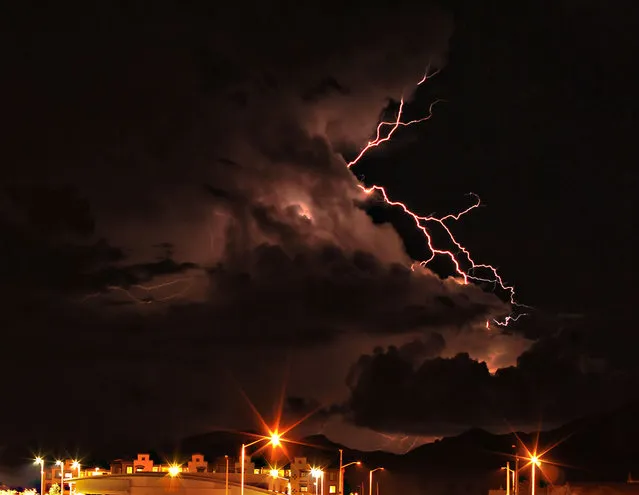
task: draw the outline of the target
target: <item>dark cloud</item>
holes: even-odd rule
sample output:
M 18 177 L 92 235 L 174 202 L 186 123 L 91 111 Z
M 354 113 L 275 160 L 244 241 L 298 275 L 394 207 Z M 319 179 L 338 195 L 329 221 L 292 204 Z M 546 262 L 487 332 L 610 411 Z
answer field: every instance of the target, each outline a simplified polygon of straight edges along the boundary
M 162 276 L 178 275 L 196 267 L 191 263 L 178 263 L 168 257 L 171 253 L 169 244 L 159 246 L 164 252 L 159 260 L 140 263 L 127 263 L 125 250 L 111 245 L 104 239 L 92 239 L 89 235 L 93 228 L 94 220 L 87 200 L 79 196 L 73 188 L 27 188 L 12 188 L 1 196 L 3 207 L 0 211 L 0 226 L 3 232 L 4 240 L 0 249 L 0 271 L 3 275 L 0 286 L 5 297 L 20 298 L 27 300 L 49 298 L 49 302 L 79 300 L 96 292 L 107 291 L 113 288 L 126 289 Z
M 150 10 L 114 5 L 83 11 L 79 24 L 58 14 L 50 27 L 46 9 L 16 21 L 31 37 L 16 29 L 4 34 L 29 57 L 14 54 L 11 62 L 19 67 L 8 82 L 13 99 L 7 110 L 13 123 L 11 134 L 2 136 L 8 159 L 7 182 L 23 188 L 10 190 L 6 218 L 10 241 L 2 247 L 3 287 L 15 305 L 5 316 L 9 335 L 4 346 L 10 366 L 20 366 L 25 352 L 33 363 L 6 392 L 7 401 L 28 402 L 39 396 L 39 378 L 54 371 L 84 417 L 77 424 L 62 410 L 52 410 L 36 429 L 45 436 L 56 423 L 58 436 L 97 429 L 90 422 L 127 434 L 136 428 L 148 435 L 169 423 L 188 423 L 190 429 L 212 428 L 214 421 L 240 421 L 229 417 L 230 375 L 265 399 L 271 393 L 264 386 L 290 358 L 297 372 L 329 384 L 352 360 L 338 345 L 349 339 L 361 350 L 398 338 L 399 356 L 416 363 L 443 352 L 444 344 L 437 332 L 477 330 L 488 319 L 506 314 L 510 307 L 492 294 L 418 267 L 413 271 L 401 237 L 391 224 L 375 224 L 366 211 L 368 201 L 342 155 L 365 145 L 382 113 L 396 108 L 399 95 L 410 99 L 426 67 L 443 67 L 453 22 L 438 8 L 424 6 L 419 13 L 396 5 L 360 8 L 340 5 L 340 17 L 327 5 L 289 7 L 271 4 L 222 6 L 160 3 Z M 130 418 L 145 417 L 144 426 L 132 426 Z M 331 357 L 320 363 L 312 360 L 320 351 Z M 430 340 L 412 341 L 427 330 Z M 25 425 L 11 434 L 29 433 Z M 19 411 L 10 412 L 18 423 Z
M 518 357 L 516 366 L 501 368 L 491 374 L 486 364 L 464 353 L 448 358 L 438 357 L 415 363 L 412 355 L 403 348 L 378 349 L 373 355 L 362 356 L 354 367 L 351 377 L 351 397 L 342 413 L 359 425 L 383 431 L 418 434 L 457 433 L 472 427 L 482 427 L 496 432 L 539 424 L 548 427 L 588 414 L 615 407 L 636 396 L 639 383 L 639 367 L 627 357 L 623 359 L 613 341 L 623 338 L 625 331 L 612 332 L 608 338 L 602 336 L 600 328 L 590 328 L 582 324 L 561 329 L 552 335 L 547 335 Z M 424 344 L 413 344 L 418 349 Z

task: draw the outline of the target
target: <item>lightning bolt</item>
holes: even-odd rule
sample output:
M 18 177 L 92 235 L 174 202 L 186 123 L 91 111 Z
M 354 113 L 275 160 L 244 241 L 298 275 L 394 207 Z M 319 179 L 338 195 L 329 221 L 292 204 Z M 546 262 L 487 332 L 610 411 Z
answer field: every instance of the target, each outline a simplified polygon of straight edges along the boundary
M 194 282 L 193 277 L 183 277 L 163 283 L 152 285 L 133 284 L 130 289 L 120 286 L 109 286 L 104 289 L 110 292 L 121 292 L 124 294 L 136 304 L 151 304 L 154 302 L 165 302 L 185 295 L 191 288 Z M 153 298 L 150 294 L 157 290 L 182 284 L 184 286 L 176 292 L 164 297 L 158 298 Z M 84 297 L 81 302 L 85 302 L 89 299 L 101 296 L 104 292 L 98 292 Z M 146 297 L 139 297 L 134 294 L 133 289 L 137 289 L 146 293 Z
M 404 202 L 392 200 L 384 186 L 374 185 L 367 187 L 360 182 L 359 187 L 367 195 L 375 194 L 383 200 L 389 206 L 402 208 L 403 212 L 412 218 L 416 226 L 422 233 L 431 255 L 417 264 L 424 268 L 438 256 L 446 257 L 452 262 L 455 271 L 465 285 L 471 281 L 488 283 L 503 290 L 508 296 L 509 301 L 512 306 L 527 307 L 515 301 L 515 288 L 505 282 L 494 266 L 488 264 L 475 262 L 468 249 L 457 240 L 449 226 L 450 222 L 456 221 L 481 205 L 480 197 L 473 193 L 468 194 L 473 198 L 473 203 L 465 209 L 457 213 L 448 214 L 442 217 L 438 217 L 433 214 L 424 216 L 413 212 Z M 403 120 L 405 101 L 402 95 L 396 117 L 394 121 L 382 121 L 378 123 L 374 139 L 370 140 L 360 151 L 354 159 L 346 164 L 348 169 L 355 167 L 365 155 L 373 149 L 391 140 L 394 133 L 402 127 L 407 127 L 427 121 L 431 119 L 435 105 L 446 100 L 438 99 L 431 103 L 426 116 L 418 119 L 407 121 Z M 437 226 L 443 230 L 456 251 L 439 248 L 435 246 L 431 232 L 431 226 Z M 509 315 L 501 320 L 493 319 L 492 322 L 501 326 L 505 326 L 525 315 L 525 312 L 515 315 Z M 437 74 L 440 70 L 430 73 L 428 66 L 425 73 L 416 86 L 418 87 Z M 490 321 L 486 321 L 486 328 L 490 329 Z

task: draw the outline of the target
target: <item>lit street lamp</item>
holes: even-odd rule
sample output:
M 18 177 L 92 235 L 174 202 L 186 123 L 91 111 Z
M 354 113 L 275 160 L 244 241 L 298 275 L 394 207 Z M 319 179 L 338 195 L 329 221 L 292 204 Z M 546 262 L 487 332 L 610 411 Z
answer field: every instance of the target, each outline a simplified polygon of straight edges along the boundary
M 60 473 L 61 480 L 60 491 L 61 495 L 64 495 L 64 461 L 60 460 L 55 461 L 55 465 L 60 467 L 61 475 Z
M 270 444 L 274 447 L 281 445 L 281 436 L 276 432 L 270 435 L 270 437 L 263 437 L 256 440 L 248 444 L 242 444 L 241 451 L 241 495 L 244 495 L 245 469 L 245 455 L 246 448 L 256 444 L 265 440 L 268 440 Z
M 316 489 L 315 491 L 316 495 L 318 495 L 319 491 L 320 478 L 323 482 L 323 472 L 321 469 L 317 468 L 312 468 L 310 472 L 311 476 L 316 479 L 315 484 Z M 323 492 L 323 485 L 322 488 L 322 495 L 324 495 Z
M 344 465 L 342 465 L 342 449 L 340 449 L 340 457 L 339 480 L 339 495 L 343 494 L 344 474 L 344 469 L 352 465 L 361 465 L 361 461 L 356 461 L 348 463 Z
M 541 462 L 538 456 L 533 454 L 530 458 L 531 468 L 531 495 L 535 495 L 536 481 L 536 467 L 540 466 Z
M 229 456 L 227 455 L 225 455 L 226 466 L 225 483 L 225 495 L 228 495 L 229 483 Z
M 36 465 L 40 465 L 40 475 L 41 487 L 41 491 L 40 495 L 44 495 L 44 488 L 45 483 L 44 476 L 44 459 L 41 457 L 36 457 L 35 462 Z
M 81 474 L 81 466 L 79 461 L 76 460 L 72 462 L 71 468 L 77 470 L 77 477 L 80 478 Z M 72 487 L 71 483 L 70 486 L 70 492 L 71 494 Z
M 383 467 L 379 467 L 369 471 L 369 495 L 372 495 L 372 489 L 373 473 L 376 471 L 380 470 L 384 470 L 384 468 Z
M 168 471 L 169 476 L 173 478 L 178 476 L 179 475 L 181 471 L 181 467 L 177 464 L 173 464 L 169 466 Z
M 510 462 L 507 462 L 505 467 L 502 466 L 501 469 L 506 471 L 506 495 L 511 495 L 511 484 L 510 473 L 512 473 L 512 483 L 514 487 L 515 477 L 515 471 L 511 469 L 510 468 Z

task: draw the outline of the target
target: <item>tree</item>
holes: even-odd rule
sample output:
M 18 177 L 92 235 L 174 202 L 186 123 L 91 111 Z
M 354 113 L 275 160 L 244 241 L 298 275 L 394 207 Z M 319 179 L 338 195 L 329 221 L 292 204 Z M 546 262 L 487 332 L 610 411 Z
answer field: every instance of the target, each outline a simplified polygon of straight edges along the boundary
M 60 495 L 61 492 L 60 487 L 57 483 L 54 483 L 50 488 L 48 494 L 51 495 Z

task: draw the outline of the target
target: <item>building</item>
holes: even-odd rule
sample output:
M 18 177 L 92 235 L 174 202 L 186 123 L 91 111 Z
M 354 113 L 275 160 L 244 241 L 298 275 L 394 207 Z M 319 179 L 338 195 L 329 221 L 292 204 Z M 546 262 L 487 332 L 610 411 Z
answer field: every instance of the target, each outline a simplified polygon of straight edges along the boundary
M 111 474 L 117 475 L 120 474 L 133 474 L 133 460 L 128 460 L 118 459 L 111 462 L 110 468 Z
M 291 495 L 297 495 L 305 493 L 321 495 L 335 494 L 338 492 L 339 476 L 339 469 L 329 469 L 311 466 L 305 457 L 295 457 L 290 465 L 290 491 Z
M 544 487 L 537 487 L 535 491 L 537 495 L 639 495 L 639 484 L 630 481 L 626 482 L 569 482 L 563 485 L 552 485 Z M 520 494 L 526 494 L 530 493 L 530 487 L 527 483 L 520 486 Z M 489 495 L 505 495 L 507 490 L 501 489 L 499 490 L 489 490 Z
M 96 477 L 88 477 L 77 480 L 77 493 L 88 495 L 226 495 L 226 484 L 224 479 L 217 479 L 207 475 L 187 473 L 179 473 L 174 476 L 170 476 L 159 472 L 136 472 L 138 473 L 112 475 Z M 274 495 L 269 490 L 246 485 L 244 489 L 244 495 Z M 241 489 L 239 484 L 235 482 L 229 482 L 228 495 L 241 495 Z
M 121 480 L 125 478 L 130 485 L 132 479 L 125 476 L 153 474 L 162 475 L 166 478 L 178 479 L 188 474 L 190 480 L 207 478 L 211 482 L 226 484 L 227 479 L 230 484 L 240 485 L 242 478 L 242 463 L 228 457 L 219 457 L 210 465 L 202 453 L 193 454 L 188 462 L 181 464 L 156 463 L 149 453 L 139 453 L 134 460 L 118 459 L 112 461 L 109 472 L 98 468 L 85 470 L 81 474 L 81 479 L 92 478 L 98 475 L 110 475 L 110 479 L 116 477 Z M 277 468 L 271 467 L 257 467 L 248 455 L 245 459 L 244 481 L 245 487 L 249 486 L 274 493 L 280 493 L 290 495 L 330 495 L 337 494 L 339 490 L 339 469 L 329 469 L 312 466 L 305 457 L 295 457 L 289 466 Z M 60 479 L 60 471 L 52 470 L 51 475 Z M 65 478 L 72 478 L 71 470 L 65 470 Z M 72 483 L 81 483 L 80 479 L 73 479 Z M 206 485 L 209 490 L 214 485 Z M 149 481 L 152 485 L 156 481 Z M 91 486 L 98 486 L 95 482 Z M 54 483 L 55 479 L 47 487 Z
M 44 469 L 44 482 L 45 492 L 48 492 L 54 484 L 60 485 L 62 494 L 69 493 L 70 487 L 67 480 L 73 478 L 79 474 L 78 471 L 77 465 L 74 460 L 67 459 L 62 461 L 57 462 L 47 469 Z M 64 478 L 64 483 L 61 482 Z
M 157 472 L 157 466 L 155 470 L 153 469 L 154 465 L 154 461 L 150 458 L 150 454 L 147 453 L 137 454 L 137 458 L 133 462 L 133 469 L 135 473 L 144 472 Z
M 193 454 L 185 466 L 180 464 L 171 464 L 155 463 L 150 454 L 146 453 L 139 453 L 134 460 L 117 459 L 112 462 L 110 466 L 110 473 L 116 475 L 123 474 L 146 473 L 165 473 L 174 472 L 207 473 L 209 465 L 202 454 Z
M 187 464 L 187 472 L 192 473 L 204 473 L 208 472 L 208 462 L 204 460 L 204 456 L 200 453 L 192 454 L 191 460 Z

